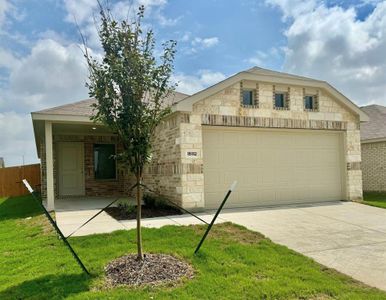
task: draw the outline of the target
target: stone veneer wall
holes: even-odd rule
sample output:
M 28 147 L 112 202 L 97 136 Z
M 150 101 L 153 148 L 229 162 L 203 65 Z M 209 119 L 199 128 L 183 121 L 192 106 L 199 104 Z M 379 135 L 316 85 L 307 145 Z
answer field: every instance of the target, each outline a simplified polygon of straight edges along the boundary
M 363 183 L 363 191 L 386 191 L 386 141 L 383 142 L 365 143 L 362 144 L 362 161 Z
M 189 114 L 181 113 L 174 113 L 159 125 L 156 131 L 152 156 L 151 161 L 145 170 L 144 177 L 144 183 L 153 189 L 186 208 L 193 210 L 203 208 L 203 188 L 202 155 L 201 118 L 189 116 Z
M 341 104 L 333 99 L 332 96 L 323 90 L 299 87 L 299 86 L 276 85 L 244 81 L 242 85 L 239 83 L 229 87 L 214 95 L 194 104 L 191 119 L 195 115 L 202 115 L 204 122 L 208 115 L 216 115 L 224 119 L 229 119 L 229 116 L 235 116 L 246 121 L 240 126 L 250 127 L 281 128 L 323 129 L 332 130 L 340 130 L 344 132 L 344 141 L 345 157 L 347 166 L 346 175 L 346 194 L 347 200 L 357 200 L 362 198 L 362 184 L 361 155 L 359 121 L 359 117 L 347 109 Z M 241 85 L 243 88 L 256 89 L 259 106 L 258 108 L 242 107 L 240 98 L 241 92 Z M 289 92 L 289 110 L 278 110 L 274 109 L 272 100 L 274 91 Z M 304 94 L 312 94 L 317 95 L 318 105 L 318 111 L 306 111 L 304 108 Z
M 94 180 L 93 144 L 98 143 L 107 143 L 115 144 L 118 152 L 122 149 L 115 136 L 93 136 L 85 135 L 87 136 L 77 135 L 54 135 L 53 141 L 54 169 L 54 186 L 55 196 L 58 197 L 57 174 L 57 146 L 59 142 L 82 142 L 84 145 L 84 167 L 85 189 L 85 196 L 124 196 L 129 195 L 128 189 L 134 184 L 134 180 L 133 176 L 128 175 L 124 169 L 117 164 L 117 179 L 111 180 Z M 43 141 L 40 146 L 42 185 L 41 189 L 43 198 L 46 199 L 46 170 L 45 145 Z

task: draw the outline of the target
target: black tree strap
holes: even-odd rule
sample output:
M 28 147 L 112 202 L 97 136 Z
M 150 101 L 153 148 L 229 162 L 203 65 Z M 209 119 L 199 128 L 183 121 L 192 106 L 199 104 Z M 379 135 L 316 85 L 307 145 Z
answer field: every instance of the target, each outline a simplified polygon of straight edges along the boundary
M 46 217 L 54 228 L 56 232 L 62 240 L 69 250 L 76 261 L 84 272 L 88 275 L 90 275 L 90 274 L 76 253 L 73 249 L 70 244 L 64 236 L 63 234 L 47 210 L 44 206 L 36 193 L 31 187 L 27 180 L 25 179 L 24 178 L 23 182 L 25 186 L 31 194 L 35 201 L 37 202 L 44 212 Z
M 89 219 L 75 230 L 69 235 L 66 237 L 68 238 L 70 237 L 79 230 L 86 225 L 95 218 L 99 215 L 106 209 L 110 207 L 112 205 L 121 198 L 118 198 L 116 199 L 103 208 L 96 214 Z M 137 183 L 131 187 L 128 191 L 129 192 L 139 185 Z
M 166 198 L 163 200 L 165 200 L 169 203 L 181 210 L 187 213 L 196 218 L 202 222 L 208 225 L 210 224 L 208 223 L 204 220 L 198 216 L 191 212 L 178 205 L 172 201 Z M 143 184 L 141 184 L 141 186 L 149 191 L 154 194 L 160 196 L 162 195 L 158 192 L 151 189 L 145 185 Z

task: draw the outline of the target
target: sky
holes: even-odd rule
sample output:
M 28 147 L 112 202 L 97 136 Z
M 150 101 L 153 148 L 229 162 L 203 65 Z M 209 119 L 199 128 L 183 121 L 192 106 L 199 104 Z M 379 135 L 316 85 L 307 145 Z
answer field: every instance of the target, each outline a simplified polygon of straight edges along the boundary
M 240 71 L 256 66 L 307 76 L 327 81 L 358 105 L 378 104 L 386 105 L 386 1 L 368 0 L 201 0 L 188 1 L 179 0 L 109 0 L 109 5 L 114 16 L 119 20 L 132 15 L 138 5 L 145 4 L 146 10 L 145 26 L 154 29 L 158 43 L 171 39 L 176 40 L 178 45 L 173 80 L 178 83 L 177 91 L 192 94 Z M 81 49 L 80 31 L 83 34 L 91 51 L 97 56 L 102 54 L 96 28 L 98 13 L 96 0 L 0 0 L 0 157 L 4 157 L 6 166 L 34 163 L 38 161 L 34 141 L 30 112 L 77 101 L 89 97 L 85 84 L 87 80 L 87 68 Z

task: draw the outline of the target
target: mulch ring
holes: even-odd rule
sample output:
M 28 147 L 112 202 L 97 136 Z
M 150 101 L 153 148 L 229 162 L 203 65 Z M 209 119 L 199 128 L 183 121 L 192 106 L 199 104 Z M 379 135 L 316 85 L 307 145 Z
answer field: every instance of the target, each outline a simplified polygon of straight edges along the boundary
M 164 254 L 146 254 L 143 261 L 138 260 L 136 254 L 130 254 L 116 259 L 112 261 L 105 267 L 105 271 L 108 285 L 112 287 L 120 285 L 141 286 L 146 285 L 175 284 L 179 283 L 182 278 L 193 278 L 194 274 L 193 268 L 187 263 L 170 255 Z

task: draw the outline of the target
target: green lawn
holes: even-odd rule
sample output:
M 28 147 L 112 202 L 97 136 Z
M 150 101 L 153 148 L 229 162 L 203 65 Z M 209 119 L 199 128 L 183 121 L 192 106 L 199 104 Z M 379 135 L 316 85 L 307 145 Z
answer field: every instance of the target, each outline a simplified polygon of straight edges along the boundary
M 90 279 L 81 273 L 71 256 L 56 237 L 30 197 L 0 199 L 0 299 L 195 299 L 386 299 L 386 293 L 365 286 L 348 277 L 321 266 L 309 259 L 244 228 L 230 224 L 216 226 L 197 257 L 192 253 L 204 229 L 203 226 L 178 227 L 168 226 L 161 229 L 144 229 L 144 246 L 147 251 L 170 253 L 184 258 L 191 263 L 196 271 L 195 278 L 176 287 L 118 288 L 111 290 L 103 290 L 103 267 L 109 261 L 126 253 L 135 251 L 135 231 L 120 231 L 110 234 L 71 238 L 71 242 L 93 275 Z
M 378 207 L 382 208 L 386 208 L 386 193 L 384 192 L 365 192 L 363 196 L 363 200 L 362 203 L 369 205 Z

